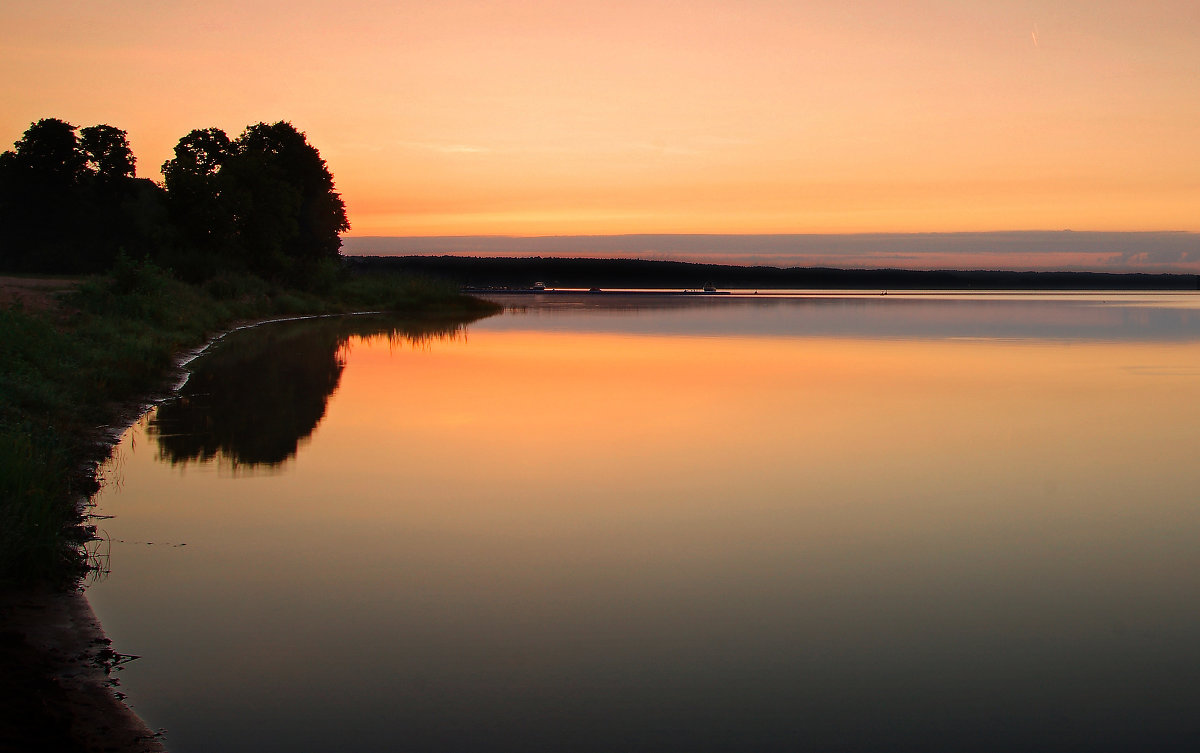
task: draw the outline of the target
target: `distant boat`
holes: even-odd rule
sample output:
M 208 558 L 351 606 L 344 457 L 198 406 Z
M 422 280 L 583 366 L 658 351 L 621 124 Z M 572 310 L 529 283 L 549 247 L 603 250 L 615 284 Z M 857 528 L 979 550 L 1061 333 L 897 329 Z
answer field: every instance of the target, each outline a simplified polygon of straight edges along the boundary
M 532 290 L 545 290 L 546 286 L 544 282 L 535 282 L 532 286 Z
M 717 292 L 716 287 L 710 284 L 706 284 L 703 288 L 703 292 L 708 293 L 713 293 Z

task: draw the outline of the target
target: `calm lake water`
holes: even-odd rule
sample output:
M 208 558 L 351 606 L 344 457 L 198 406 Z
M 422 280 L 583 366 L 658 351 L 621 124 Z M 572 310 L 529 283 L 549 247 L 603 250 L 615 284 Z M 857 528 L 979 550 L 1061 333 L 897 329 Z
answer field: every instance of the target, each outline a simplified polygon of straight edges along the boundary
M 125 435 L 97 502 L 110 541 L 108 575 L 87 592 L 119 652 L 141 655 L 118 675 L 132 705 L 175 751 L 403 751 L 1187 750 L 1200 735 L 1200 296 L 1185 294 L 892 294 L 885 296 L 810 294 L 689 298 L 520 296 L 507 301 L 521 308 L 469 324 L 407 324 L 363 317 L 274 324 L 234 333 L 200 360 L 181 397 L 161 406 Z

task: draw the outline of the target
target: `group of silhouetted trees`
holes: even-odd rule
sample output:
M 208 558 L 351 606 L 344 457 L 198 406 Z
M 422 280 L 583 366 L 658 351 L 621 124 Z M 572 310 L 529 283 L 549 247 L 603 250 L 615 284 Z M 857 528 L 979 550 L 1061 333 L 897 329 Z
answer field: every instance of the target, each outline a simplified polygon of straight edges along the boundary
M 275 278 L 296 278 L 323 261 L 339 258 L 341 233 L 349 228 L 345 208 L 324 160 L 303 134 L 288 122 L 254 124 L 233 140 L 220 128 L 194 130 L 178 141 L 172 158 L 162 165 L 163 184 L 135 177 L 135 159 L 124 131 L 105 124 L 78 129 L 65 121 L 49 118 L 34 122 L 10 151 L 0 154 L 0 271 L 71 273 L 103 271 L 121 254 L 155 260 L 191 279 L 201 279 L 232 268 Z
M 326 164 L 304 135 L 287 122 L 251 125 L 234 140 L 217 128 L 194 130 L 182 138 L 175 147 L 175 156 L 162 166 L 169 216 L 182 244 L 191 254 L 220 263 L 239 263 L 260 274 L 278 276 L 339 255 L 341 233 L 349 228 L 344 206 Z

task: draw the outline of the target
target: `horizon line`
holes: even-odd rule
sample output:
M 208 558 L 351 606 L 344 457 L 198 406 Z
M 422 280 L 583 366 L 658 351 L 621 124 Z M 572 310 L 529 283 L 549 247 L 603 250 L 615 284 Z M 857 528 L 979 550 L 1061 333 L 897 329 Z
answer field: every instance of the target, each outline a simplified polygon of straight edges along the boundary
M 1140 230 L 1099 230 L 1067 228 L 1053 229 L 1030 228 L 1011 230 L 897 231 L 813 232 L 648 232 L 592 233 L 517 234 L 507 233 L 417 234 L 366 234 L 360 235 L 349 232 L 342 235 L 342 239 L 457 239 L 480 238 L 514 239 L 601 238 L 662 237 L 860 237 L 875 236 L 915 236 L 1057 234 L 1128 235 L 1200 235 L 1200 230 L 1172 229 Z
M 646 234 L 521 236 L 499 235 L 419 236 L 348 236 L 343 239 L 343 251 L 357 255 L 443 255 L 612 257 L 760 266 L 845 268 L 1050 270 L 1146 273 L 1200 273 L 1200 233 L 1189 231 L 1084 231 L 1066 229 L 1050 231 L 973 231 L 902 233 Z
M 356 258 L 373 259 L 443 259 L 448 258 L 478 261 L 543 261 L 624 263 L 635 262 L 641 263 L 728 267 L 749 270 L 765 268 L 783 272 L 800 271 L 814 271 L 848 273 L 901 273 L 917 275 L 945 274 L 1020 275 L 1062 274 L 1075 275 L 1185 277 L 1200 277 L 1200 272 L 1096 270 L 1051 268 L 1041 269 L 990 268 L 961 268 L 843 267 L 814 265 L 781 266 L 766 264 L 743 264 L 732 262 L 712 262 L 675 259 L 652 259 L 633 257 L 571 256 L 539 256 L 497 255 L 485 256 L 447 253 L 438 255 L 423 254 L 388 255 L 380 254 L 342 254 Z

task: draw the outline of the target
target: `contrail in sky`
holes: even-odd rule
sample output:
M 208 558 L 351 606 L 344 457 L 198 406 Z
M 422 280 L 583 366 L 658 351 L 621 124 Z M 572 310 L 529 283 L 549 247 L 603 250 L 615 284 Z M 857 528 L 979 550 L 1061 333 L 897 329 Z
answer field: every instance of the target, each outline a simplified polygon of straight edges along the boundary
M 1039 43 L 1038 32 L 1037 24 L 1035 24 L 1033 29 L 1031 33 L 1032 39 L 1035 47 L 1040 47 Z

